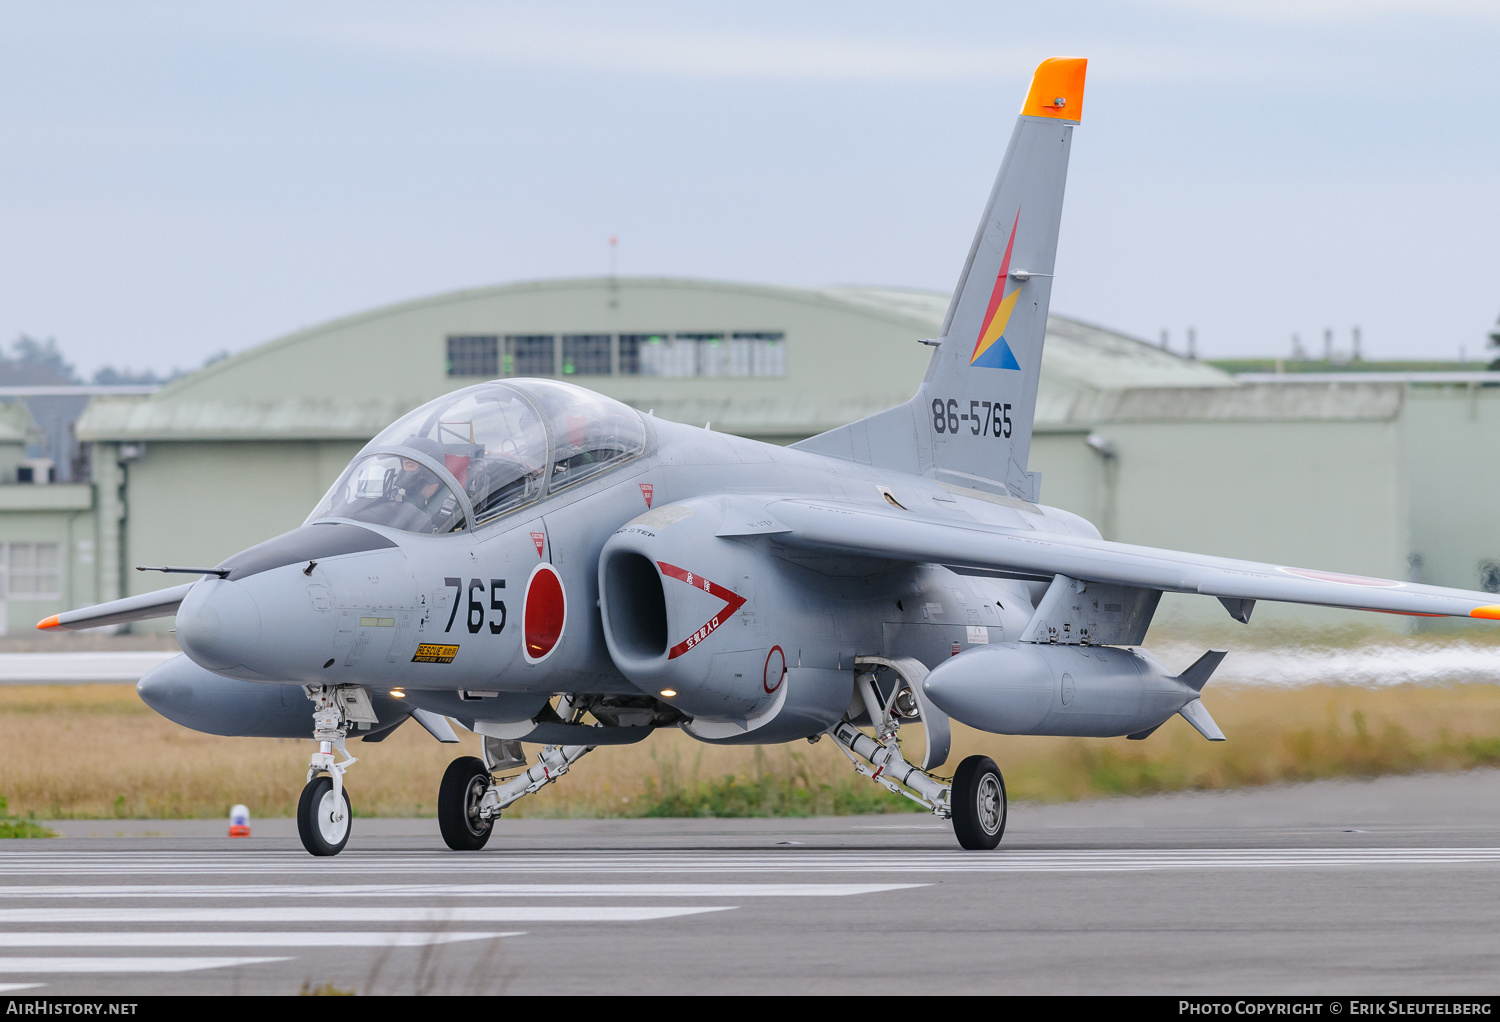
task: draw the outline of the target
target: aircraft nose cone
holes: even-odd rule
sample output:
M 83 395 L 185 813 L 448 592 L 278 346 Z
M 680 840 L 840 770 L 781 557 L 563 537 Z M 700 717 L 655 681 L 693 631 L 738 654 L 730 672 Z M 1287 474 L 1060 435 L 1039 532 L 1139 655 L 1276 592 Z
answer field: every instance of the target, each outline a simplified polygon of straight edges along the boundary
M 176 637 L 184 652 L 197 664 L 210 670 L 225 670 L 241 666 L 252 656 L 261 639 L 261 619 L 255 599 L 238 583 L 220 579 L 204 579 L 192 588 L 179 608 L 176 618 Z

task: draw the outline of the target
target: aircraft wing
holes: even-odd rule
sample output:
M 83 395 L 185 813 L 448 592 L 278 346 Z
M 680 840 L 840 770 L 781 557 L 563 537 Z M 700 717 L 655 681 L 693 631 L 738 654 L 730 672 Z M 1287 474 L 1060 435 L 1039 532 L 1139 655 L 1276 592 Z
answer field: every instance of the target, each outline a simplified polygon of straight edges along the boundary
M 1227 600 L 1267 600 L 1423 616 L 1446 616 L 1500 619 L 1500 598 L 1493 594 L 1173 551 L 1083 537 L 950 520 L 833 502 L 791 499 L 768 502 L 767 509 L 784 528 L 774 537 L 786 546 L 859 554 L 890 559 L 946 564 L 1045 578 L 1060 574 L 1082 580 L 1182 593 L 1195 593 Z
M 194 583 L 190 583 L 61 613 L 40 621 L 37 627 L 44 630 L 55 628 L 74 630 L 174 615 Z

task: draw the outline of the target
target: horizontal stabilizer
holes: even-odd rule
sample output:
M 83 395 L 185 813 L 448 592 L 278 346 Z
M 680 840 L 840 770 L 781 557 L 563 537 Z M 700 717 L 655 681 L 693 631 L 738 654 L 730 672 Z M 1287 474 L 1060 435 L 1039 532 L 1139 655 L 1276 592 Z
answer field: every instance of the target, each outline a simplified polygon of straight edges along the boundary
M 67 630 L 77 630 L 174 615 L 196 581 L 182 585 L 61 613 L 39 622 L 37 627 L 44 630 L 56 628 Z
M 1195 699 L 1182 708 L 1179 712 L 1185 719 L 1209 741 L 1226 741 L 1225 736 L 1200 700 Z
M 1186 684 L 1195 691 L 1201 692 L 1204 686 L 1218 666 L 1227 655 L 1227 651 L 1210 650 L 1206 652 L 1196 661 L 1178 676 L 1177 680 Z

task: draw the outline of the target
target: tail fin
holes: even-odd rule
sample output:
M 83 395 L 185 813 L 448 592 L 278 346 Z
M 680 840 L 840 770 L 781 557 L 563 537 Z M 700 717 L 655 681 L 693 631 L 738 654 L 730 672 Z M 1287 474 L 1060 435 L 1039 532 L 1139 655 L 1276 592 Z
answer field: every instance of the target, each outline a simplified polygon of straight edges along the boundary
M 1081 115 L 1086 59 L 1061 57 L 1045 60 L 1036 71 L 948 311 L 921 388 L 909 403 L 800 443 L 799 448 L 932 476 L 941 480 L 1037 500 L 1038 478 L 1026 471 L 1072 131 Z
M 1227 651 L 1211 650 L 1206 652 L 1196 661 L 1180 674 L 1177 679 L 1190 687 L 1195 691 L 1201 692 L 1204 686 L 1219 665 L 1227 655 Z

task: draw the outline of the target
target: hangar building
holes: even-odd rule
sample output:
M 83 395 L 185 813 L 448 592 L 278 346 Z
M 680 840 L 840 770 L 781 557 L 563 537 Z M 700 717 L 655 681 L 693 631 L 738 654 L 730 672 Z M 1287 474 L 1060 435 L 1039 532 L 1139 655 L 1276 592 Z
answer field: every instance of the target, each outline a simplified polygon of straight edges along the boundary
M 930 351 L 916 342 L 939 330 L 948 296 L 932 292 L 862 288 L 787 288 L 680 279 L 595 278 L 528 282 L 455 292 L 384 307 L 292 333 L 211 365 L 150 395 L 94 397 L 75 428 L 90 454 L 91 480 L 78 483 L 19 483 L 7 457 L 29 426 L 15 415 L 0 418 L 0 622 L 12 635 L 63 609 L 181 582 L 174 576 L 131 571 L 133 565 L 206 565 L 299 524 L 359 447 L 398 415 L 435 396 L 482 379 L 515 375 L 570 379 L 661 417 L 786 444 L 896 404 L 915 392 Z M 1090 517 L 1110 539 L 1459 586 L 1500 588 L 1500 536 L 1487 518 L 1500 489 L 1484 444 L 1500 414 L 1500 374 L 1352 374 L 1333 377 L 1239 378 L 1113 331 L 1053 315 L 1045 348 L 1031 468 L 1042 473 L 1041 500 Z M 1306 620 L 1305 609 L 1266 607 L 1257 619 Z M 1223 616 L 1215 601 L 1192 601 L 1196 613 Z

